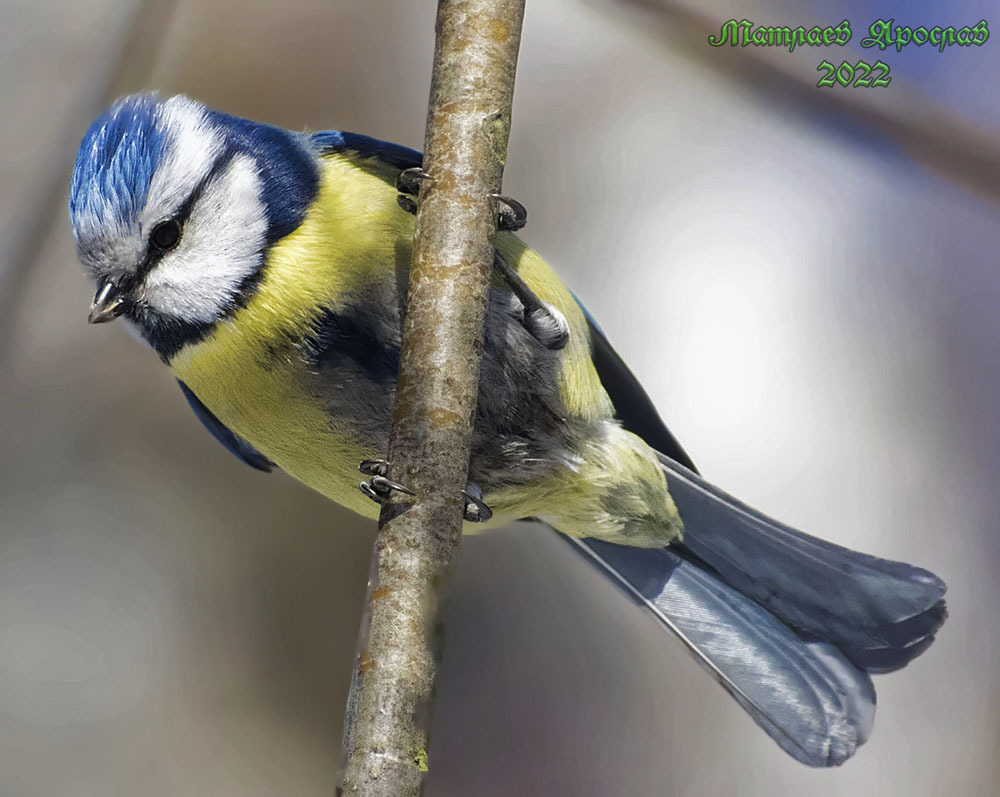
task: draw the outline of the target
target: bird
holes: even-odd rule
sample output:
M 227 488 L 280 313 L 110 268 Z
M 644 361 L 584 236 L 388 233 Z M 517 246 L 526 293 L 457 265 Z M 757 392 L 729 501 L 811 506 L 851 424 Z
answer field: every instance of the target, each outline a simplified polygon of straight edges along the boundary
M 70 186 L 69 215 L 79 260 L 96 287 L 88 321 L 101 324 L 120 317 L 168 366 L 199 421 L 231 452 L 258 471 L 279 469 L 343 506 L 374 520 L 390 492 L 407 490 L 384 460 L 394 397 L 419 182 L 427 178 L 416 150 L 345 131 L 296 132 L 226 114 L 187 97 L 143 93 L 120 98 L 83 135 Z M 465 508 L 465 531 L 532 517 L 549 526 L 676 636 L 701 665 L 787 754 L 810 767 L 836 766 L 850 758 L 872 733 L 876 696 L 870 675 L 898 670 L 928 648 L 946 617 L 944 581 L 925 569 L 853 551 L 796 530 L 742 503 L 706 480 L 661 419 L 652 401 L 594 319 L 544 260 L 518 234 L 526 213 L 516 201 L 497 196 L 498 220 Z

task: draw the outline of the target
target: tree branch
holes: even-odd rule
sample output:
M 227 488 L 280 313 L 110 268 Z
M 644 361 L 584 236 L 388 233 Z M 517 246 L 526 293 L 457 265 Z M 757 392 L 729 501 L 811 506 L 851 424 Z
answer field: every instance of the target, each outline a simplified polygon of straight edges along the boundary
M 497 213 L 489 194 L 499 193 L 508 142 L 512 96 L 523 14 L 523 0 L 440 0 L 436 25 L 437 34 L 423 167 L 431 176 L 421 187 L 389 453 L 390 476 L 416 493 L 414 499 L 396 492 L 381 513 L 345 724 L 343 794 L 408 796 L 420 794 L 425 773 L 436 664 L 441 652 L 438 615 L 447 573 L 460 539 L 474 419 Z

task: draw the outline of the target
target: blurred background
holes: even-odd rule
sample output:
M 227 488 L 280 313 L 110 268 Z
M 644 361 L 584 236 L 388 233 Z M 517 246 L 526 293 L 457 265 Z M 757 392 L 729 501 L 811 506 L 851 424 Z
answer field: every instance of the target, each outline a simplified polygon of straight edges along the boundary
M 875 679 L 880 703 L 873 737 L 844 768 L 812 772 L 783 754 L 656 623 L 553 535 L 522 526 L 465 540 L 458 562 L 430 753 L 429 795 L 988 795 L 1000 793 L 1000 411 L 1000 214 L 998 45 L 877 54 L 857 48 L 870 22 L 895 11 L 858 0 L 720 0 L 688 6 L 651 0 L 537 0 L 528 3 L 505 188 L 531 210 L 525 235 L 590 306 L 700 468 L 715 483 L 778 518 L 838 543 L 931 568 L 948 581 L 951 618 L 928 653 L 900 673 Z M 65 208 L 72 160 L 85 127 L 113 95 L 144 88 L 187 93 L 228 112 L 293 128 L 350 130 L 421 147 L 433 44 L 434 2 L 143 0 L 1 0 L 0 235 L 0 796 L 331 794 L 336 777 L 343 711 L 374 529 L 280 474 L 267 476 L 243 466 L 200 428 L 166 369 L 120 327 L 86 327 L 92 290 L 76 263 Z M 780 25 L 853 23 L 854 39 L 845 51 L 710 48 L 705 39 L 730 17 Z M 818 61 L 862 58 L 889 62 L 894 82 L 886 89 L 816 89 Z M 900 23 L 972 26 L 995 5 L 957 0 L 944 10 L 922 1 L 894 14 Z

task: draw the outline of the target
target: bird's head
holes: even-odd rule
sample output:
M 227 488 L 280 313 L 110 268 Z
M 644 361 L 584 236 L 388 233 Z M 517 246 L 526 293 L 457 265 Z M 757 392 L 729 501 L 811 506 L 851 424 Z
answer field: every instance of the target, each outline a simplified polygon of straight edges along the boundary
M 88 319 L 94 324 L 125 316 L 166 360 L 185 345 L 203 338 L 215 324 L 247 302 L 261 279 L 269 246 L 298 227 L 317 190 L 317 169 L 304 136 L 224 115 L 180 95 L 161 101 L 155 94 L 124 97 L 91 125 L 81 144 L 72 181 L 69 210 L 79 258 L 98 286 Z

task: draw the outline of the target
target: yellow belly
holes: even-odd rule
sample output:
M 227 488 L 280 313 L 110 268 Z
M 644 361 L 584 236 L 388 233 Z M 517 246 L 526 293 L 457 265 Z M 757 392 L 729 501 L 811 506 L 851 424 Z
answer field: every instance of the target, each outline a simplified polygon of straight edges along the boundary
M 378 506 L 360 494 L 357 484 L 363 479 L 357 467 L 363 459 L 379 456 L 379 452 L 367 451 L 357 442 L 334 432 L 321 404 L 302 390 L 302 366 L 293 358 L 273 359 L 252 345 L 226 345 L 241 337 L 233 322 L 227 322 L 213 341 L 182 352 L 171 363 L 171 369 L 225 425 L 244 438 L 287 473 L 335 501 L 366 516 L 377 517 Z
M 397 207 L 393 168 L 368 162 L 362 170 L 354 156 L 337 155 L 323 160 L 319 194 L 299 228 L 269 250 L 263 279 L 247 306 L 216 326 L 204 340 L 186 347 L 169 362 L 172 370 L 227 427 L 239 434 L 287 473 L 340 504 L 369 517 L 377 517 L 378 506 L 358 492 L 360 460 L 385 456 L 383 451 L 368 450 L 343 428 L 338 432 L 327 415 L 321 395 L 310 395 L 307 365 L 296 346 L 324 308 L 335 307 L 346 294 L 398 279 L 397 274 L 409 264 L 414 217 Z M 497 247 L 540 297 L 560 309 L 570 324 L 570 344 L 561 352 L 560 393 L 568 413 L 591 419 L 610 417 L 614 411 L 591 362 L 586 320 L 573 298 L 543 260 L 512 234 L 498 234 Z M 534 489 L 521 489 L 516 496 L 489 496 L 499 523 L 532 502 Z

